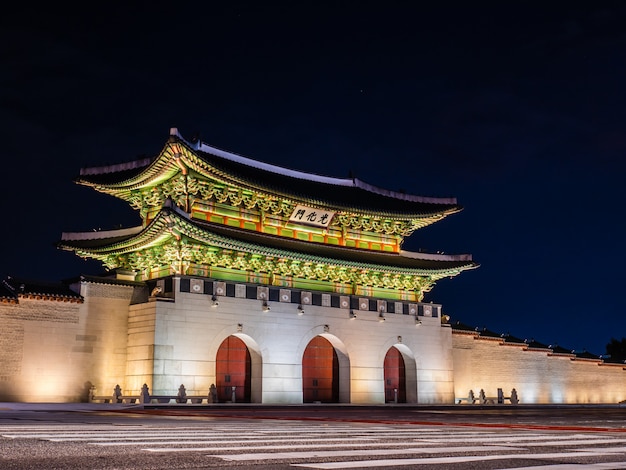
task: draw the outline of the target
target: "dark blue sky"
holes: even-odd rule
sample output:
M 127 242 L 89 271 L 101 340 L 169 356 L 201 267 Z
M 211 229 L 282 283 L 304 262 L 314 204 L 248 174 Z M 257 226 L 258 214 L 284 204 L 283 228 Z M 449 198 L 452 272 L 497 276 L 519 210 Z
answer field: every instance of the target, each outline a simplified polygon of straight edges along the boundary
M 602 354 L 609 339 L 626 337 L 624 282 L 626 113 L 626 5 L 622 2 L 473 2 L 471 8 L 437 1 L 437 7 L 408 2 L 232 2 L 212 7 L 159 1 L 114 3 L 66 8 L 57 4 L 36 9 L 29 5 L 5 7 L 0 22 L 0 111 L 3 160 L 1 194 L 5 212 L 0 249 L 0 274 L 54 281 L 85 273 L 99 273 L 99 265 L 54 248 L 62 232 L 136 225 L 140 219 L 125 203 L 72 183 L 81 167 L 121 162 L 160 151 L 172 126 L 189 138 L 196 135 L 211 145 L 271 163 L 334 176 L 354 175 L 372 184 L 426 196 L 456 197 L 466 210 L 411 236 L 404 248 L 472 254 L 482 267 L 437 284 L 426 300 L 442 303 L 452 320 L 550 344 Z

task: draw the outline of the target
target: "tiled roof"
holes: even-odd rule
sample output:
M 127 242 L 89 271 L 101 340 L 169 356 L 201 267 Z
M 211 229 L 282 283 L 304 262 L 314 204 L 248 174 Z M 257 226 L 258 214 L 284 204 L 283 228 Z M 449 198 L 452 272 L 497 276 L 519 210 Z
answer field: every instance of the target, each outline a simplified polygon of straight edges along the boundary
M 85 181 L 97 184 L 107 185 L 108 184 L 112 184 L 136 177 L 147 167 L 150 161 L 142 160 L 137 162 L 147 162 L 146 164 L 137 166 L 130 169 L 116 170 L 114 169 L 118 166 L 111 166 L 111 171 L 103 171 L 99 173 L 94 172 L 94 173 L 81 174 L 77 179 L 77 181 Z M 89 170 L 92 168 L 88 168 L 85 170 Z
M 598 355 L 589 352 L 585 350 L 578 352 L 574 352 L 576 359 L 591 360 L 601 361 L 602 357 Z
M 497 339 L 502 340 L 502 335 L 498 333 L 491 331 L 485 327 L 481 329 L 476 330 L 479 332 L 479 336 L 482 338 L 493 339 Z
M 528 349 L 553 350 L 552 349 L 549 345 L 548 345 L 538 342 L 531 338 L 532 339 L 526 339 L 525 342 L 527 345 Z
M 112 252 L 130 244 L 140 249 L 142 236 L 148 241 L 154 240 L 157 234 L 169 230 L 171 222 L 177 224 L 181 230 L 190 232 L 187 236 L 205 238 L 205 242 L 219 246 L 275 256 L 287 256 L 315 261 L 334 261 L 354 267 L 372 268 L 378 266 L 392 267 L 398 270 L 419 270 L 432 271 L 472 269 L 479 266 L 471 260 L 471 255 L 423 255 L 411 252 L 409 257 L 396 253 L 379 252 L 303 241 L 207 222 L 202 222 L 189 218 L 187 214 L 174 207 L 163 209 L 148 227 L 143 232 L 128 236 L 123 240 L 102 238 L 103 232 L 98 239 L 64 238 L 59 245 L 67 249 L 80 249 L 94 253 Z M 84 232 L 87 237 L 89 232 Z
M 367 212 L 372 211 L 405 215 L 428 215 L 440 213 L 444 211 L 457 211 L 462 208 L 455 203 L 447 202 L 440 203 L 430 202 L 420 202 L 413 200 L 404 200 L 393 196 L 394 192 L 390 191 L 388 196 L 374 192 L 355 185 L 349 186 L 328 184 L 323 182 L 292 177 L 269 171 L 251 167 L 245 164 L 223 158 L 210 153 L 198 152 L 200 156 L 212 166 L 223 172 L 248 183 L 252 186 L 275 193 L 331 207 L 339 207 L 357 211 Z
M 553 356 L 554 355 L 560 355 L 575 356 L 575 351 L 563 347 L 556 344 L 548 346 L 550 350 L 551 348 Z
M 50 283 L 16 278 L 9 276 L 2 281 L 0 289 L 0 298 L 13 299 L 17 302 L 19 298 L 40 298 L 50 300 L 75 301 L 82 301 L 82 297 L 74 291 L 70 289 L 68 285 L 61 283 Z
M 471 333 L 478 334 L 477 328 L 470 326 L 459 321 L 455 321 L 457 322 L 451 324 L 451 328 L 455 331 Z
M 245 187 L 261 190 L 326 207 L 368 213 L 373 212 L 391 216 L 414 217 L 430 216 L 444 213 L 448 214 L 462 210 L 454 198 L 434 198 L 417 196 L 376 187 L 356 179 L 345 179 L 321 176 L 266 164 L 209 146 L 201 142 L 191 143 L 184 140 L 177 132 L 170 137 L 170 141 L 182 145 L 192 153 L 198 156 L 213 173 L 221 175 L 230 180 L 238 182 Z M 116 185 L 128 180 L 131 185 L 131 181 L 147 169 L 151 173 L 163 171 L 163 163 L 156 162 L 164 156 L 163 152 L 159 156 L 149 159 L 143 158 L 137 161 L 103 167 L 82 169 L 78 182 L 99 185 Z M 174 164 L 168 164 L 169 171 L 173 171 Z
M 139 286 L 146 286 L 145 282 L 141 281 L 133 281 L 122 279 L 115 278 L 115 272 L 108 272 L 100 275 L 81 275 L 66 281 L 67 282 L 83 282 L 99 284 L 117 285 L 132 286 L 134 287 Z
M 442 269 L 449 268 L 454 269 L 464 267 L 475 267 L 476 263 L 472 262 L 471 257 L 441 255 L 438 260 L 432 256 L 416 257 L 402 256 L 401 254 L 337 246 L 328 244 L 308 242 L 251 231 L 244 230 L 219 224 L 201 222 L 197 224 L 211 232 L 230 238 L 264 246 L 310 255 L 356 263 L 363 263 L 392 266 L 400 268 Z
M 526 344 L 524 340 L 516 337 L 507 332 L 507 333 L 501 335 L 506 345 L 507 344 L 524 345 Z
M 608 355 L 606 356 L 602 356 L 603 362 L 607 364 L 617 364 L 624 365 L 626 362 L 626 360 L 619 358 L 615 358 Z
M 2 280 L 0 283 L 0 302 L 5 303 L 17 303 L 18 300 L 17 293 L 11 286 L 11 285 L 6 282 L 6 280 Z

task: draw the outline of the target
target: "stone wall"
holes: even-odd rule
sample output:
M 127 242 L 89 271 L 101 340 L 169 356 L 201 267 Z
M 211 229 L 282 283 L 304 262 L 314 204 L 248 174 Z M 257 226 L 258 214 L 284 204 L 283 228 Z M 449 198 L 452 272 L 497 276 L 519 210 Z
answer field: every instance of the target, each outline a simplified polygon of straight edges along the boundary
M 455 332 L 452 336 L 452 343 L 454 363 L 454 382 L 455 398 L 467 397 L 471 389 L 477 397 L 482 388 L 487 396 L 496 397 L 498 388 L 502 388 L 507 397 L 513 388 L 517 391 L 520 403 L 554 403 L 575 404 L 598 403 L 617 403 L 626 399 L 626 372 L 623 365 L 602 364 L 598 361 L 555 355 L 548 350 L 528 350 L 525 345 L 508 345 L 496 338 L 481 338 L 473 334 Z
M 495 397 L 499 388 L 507 396 L 515 388 L 521 403 L 616 403 L 626 399 L 626 372 L 623 365 L 610 365 L 553 353 L 549 350 L 530 350 L 523 344 L 504 344 L 501 338 L 480 337 L 476 333 L 453 330 L 436 316 L 421 315 L 417 324 L 415 315 L 387 313 L 383 322 L 376 311 L 356 311 L 357 318 L 350 319 L 350 309 L 323 305 L 306 305 L 300 315 L 296 303 L 269 301 L 270 310 L 263 312 L 261 299 L 238 296 L 219 296 L 219 306 L 212 307 L 212 296 L 202 290 L 180 292 L 180 278 L 174 278 L 171 295 L 133 304 L 135 286 L 89 282 L 79 284 L 84 302 L 21 298 L 18 303 L 0 303 L 0 401 L 66 402 L 86 400 L 89 387 L 95 386 L 97 395 L 110 395 L 118 383 L 126 395 L 138 395 L 144 382 L 155 395 L 175 395 L 183 383 L 189 395 L 206 395 L 215 378 L 217 350 L 230 334 L 239 337 L 248 347 L 252 362 L 252 401 L 258 403 L 302 403 L 302 357 L 309 342 L 317 335 L 324 336 L 334 347 L 339 358 L 340 402 L 363 404 L 384 403 L 384 357 L 391 347 L 400 351 L 406 366 L 407 402 L 425 404 L 453 404 L 456 398 L 466 398 L 471 389 L 476 397 L 482 389 L 487 397 Z
M 74 302 L 20 297 L 18 303 L 0 303 L 0 401 L 58 402 L 87 401 L 90 386 L 97 383 L 102 392 L 111 393 L 115 384 L 125 379 L 127 311 L 132 288 L 125 286 L 111 286 L 107 289 L 89 293 L 90 285 L 84 282 L 81 288 L 85 302 Z

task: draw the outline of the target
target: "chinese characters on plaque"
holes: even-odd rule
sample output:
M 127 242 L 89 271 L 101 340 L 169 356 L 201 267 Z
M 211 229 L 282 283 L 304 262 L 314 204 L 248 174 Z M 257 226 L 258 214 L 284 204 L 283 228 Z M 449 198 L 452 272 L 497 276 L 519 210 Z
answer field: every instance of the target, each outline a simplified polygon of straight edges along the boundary
M 302 223 L 319 227 L 328 227 L 335 213 L 336 212 L 326 211 L 321 209 L 313 208 L 301 205 L 297 205 L 289 219 L 290 222 Z

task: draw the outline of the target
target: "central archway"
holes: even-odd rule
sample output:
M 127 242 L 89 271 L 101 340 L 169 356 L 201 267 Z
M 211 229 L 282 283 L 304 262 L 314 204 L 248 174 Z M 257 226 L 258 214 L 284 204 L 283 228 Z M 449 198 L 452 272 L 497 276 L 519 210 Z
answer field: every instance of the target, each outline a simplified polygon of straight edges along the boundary
M 236 402 L 251 403 L 251 356 L 247 346 L 241 339 L 235 336 L 228 336 L 221 344 L 218 350 L 216 358 L 216 382 L 218 402 Z
M 315 402 L 328 403 L 339 403 L 339 362 L 337 354 L 332 344 L 325 338 L 321 336 L 315 336 L 308 344 L 304 352 L 302 362 L 303 398 L 303 403 L 311 403 Z

